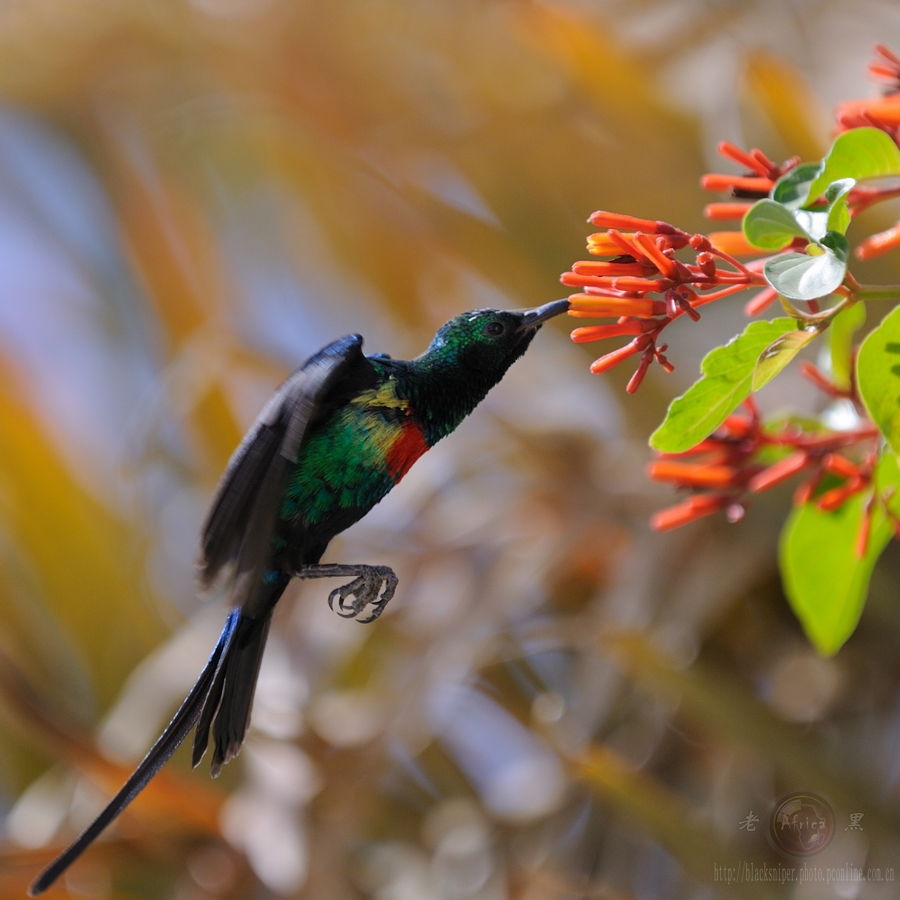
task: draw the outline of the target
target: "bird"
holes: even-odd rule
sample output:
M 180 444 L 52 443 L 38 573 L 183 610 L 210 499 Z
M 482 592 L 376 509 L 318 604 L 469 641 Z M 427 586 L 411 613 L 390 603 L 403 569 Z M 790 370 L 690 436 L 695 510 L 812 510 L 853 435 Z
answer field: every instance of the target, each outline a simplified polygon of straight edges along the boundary
M 199 567 L 201 586 L 208 588 L 223 576 L 228 577 L 231 611 L 207 664 L 168 726 L 109 804 L 78 838 L 37 876 L 28 892 L 33 897 L 45 891 L 71 865 L 146 786 L 193 729 L 192 765 L 198 766 L 212 737 L 211 773 L 214 777 L 239 751 L 248 729 L 254 692 L 274 608 L 292 578 L 351 578 L 329 594 L 328 603 L 339 615 L 366 623 L 377 620 L 394 594 L 399 580 L 388 566 L 319 563 L 331 539 L 359 520 L 402 479 L 419 457 L 460 425 L 526 350 L 544 322 L 568 310 L 568 300 L 562 299 L 528 310 L 477 309 L 457 315 L 438 330 L 425 352 L 412 360 L 395 360 L 385 354 L 364 355 L 359 333 L 337 339 L 312 356 L 276 389 L 230 458 L 201 530 Z

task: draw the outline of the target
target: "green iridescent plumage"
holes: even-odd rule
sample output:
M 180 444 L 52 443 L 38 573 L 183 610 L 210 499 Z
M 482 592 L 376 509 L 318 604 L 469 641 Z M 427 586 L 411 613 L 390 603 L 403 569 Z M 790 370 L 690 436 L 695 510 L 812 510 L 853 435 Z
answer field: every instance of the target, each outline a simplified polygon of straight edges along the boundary
M 284 495 L 280 518 L 290 520 L 302 517 L 311 525 L 318 525 L 334 508 L 367 510 L 384 497 L 399 479 L 397 469 L 390 464 L 391 452 L 414 426 L 409 420 L 409 403 L 398 394 L 399 381 L 383 371 L 384 367 L 374 363 L 373 367 L 380 378 L 377 386 L 364 391 L 335 413 L 320 427 L 313 430 L 304 446 Z

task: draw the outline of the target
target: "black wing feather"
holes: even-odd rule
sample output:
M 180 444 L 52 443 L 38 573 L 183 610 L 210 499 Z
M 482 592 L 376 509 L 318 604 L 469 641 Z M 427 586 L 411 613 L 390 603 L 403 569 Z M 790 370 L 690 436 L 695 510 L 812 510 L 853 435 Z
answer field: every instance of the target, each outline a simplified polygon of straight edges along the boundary
M 233 562 L 241 574 L 252 570 L 261 575 L 266 564 L 272 535 L 276 527 L 282 497 L 308 427 L 321 410 L 324 401 L 339 379 L 360 364 L 368 365 L 362 353 L 362 337 L 350 335 L 333 342 L 310 359 L 278 388 L 234 453 L 221 480 L 201 534 L 201 576 L 205 585 L 210 584 L 226 564 Z M 253 585 L 254 579 L 241 579 L 245 584 Z
M 205 587 L 209 586 L 224 566 L 238 554 L 241 532 L 249 519 L 250 509 L 263 476 L 277 453 L 279 442 L 278 429 L 257 420 L 234 453 L 221 480 L 202 531 L 202 560 L 201 579 Z

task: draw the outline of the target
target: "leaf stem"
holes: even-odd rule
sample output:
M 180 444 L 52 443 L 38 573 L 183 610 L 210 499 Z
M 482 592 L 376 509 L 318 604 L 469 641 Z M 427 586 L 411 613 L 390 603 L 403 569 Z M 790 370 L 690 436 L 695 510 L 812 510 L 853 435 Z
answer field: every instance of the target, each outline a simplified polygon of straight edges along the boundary
M 817 313 L 808 313 L 799 309 L 788 299 L 782 296 L 782 304 L 786 311 L 792 317 L 807 324 L 816 326 L 816 330 L 820 333 L 827 327 L 838 313 L 857 302 L 858 295 L 846 296 L 834 306 Z
M 900 299 L 900 285 L 887 285 L 885 286 L 860 286 L 855 293 L 856 299 L 861 301 L 876 300 L 895 300 Z

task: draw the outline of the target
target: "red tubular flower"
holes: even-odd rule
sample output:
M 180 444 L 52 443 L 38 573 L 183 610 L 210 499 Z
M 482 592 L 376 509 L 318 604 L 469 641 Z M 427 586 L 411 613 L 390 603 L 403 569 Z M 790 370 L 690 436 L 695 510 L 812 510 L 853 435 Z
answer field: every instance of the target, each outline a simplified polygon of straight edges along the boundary
M 726 231 L 724 232 L 711 232 L 708 236 L 711 245 L 716 249 L 734 256 L 762 255 L 768 252 L 755 246 L 747 240 L 742 231 Z
M 701 187 L 707 190 L 722 192 L 734 191 L 763 196 L 767 195 L 774 185 L 774 181 L 767 177 L 759 177 L 737 176 L 714 173 L 703 175 L 700 182 Z
M 653 354 L 656 360 L 664 370 L 669 374 L 674 371 L 675 367 L 667 358 L 664 354 L 668 348 L 668 344 L 664 343 L 653 348 Z
M 713 221 L 736 220 L 742 219 L 749 210 L 753 204 L 736 202 L 732 203 L 725 203 L 721 202 L 708 204 L 704 209 L 704 213 L 705 217 Z
M 851 479 L 860 476 L 861 472 L 860 467 L 856 465 L 849 460 L 839 454 L 833 453 L 829 453 L 822 458 L 822 466 L 823 470 L 840 477 Z
M 634 242 L 649 260 L 655 264 L 660 273 L 669 278 L 673 278 L 676 275 L 677 269 L 675 260 L 665 255 L 650 236 L 641 232 L 637 232 L 633 238 Z
M 728 141 L 721 141 L 717 146 L 717 150 L 721 155 L 731 159 L 741 165 L 767 179 L 772 179 L 774 173 L 778 171 L 777 167 L 760 150 L 753 150 L 749 154 Z
M 840 391 L 814 364 L 808 361 L 802 361 L 799 367 L 798 371 L 800 375 L 810 381 L 825 393 L 832 397 L 836 398 L 844 396 L 844 392 Z
M 675 298 L 678 308 L 688 315 L 695 322 L 701 318 L 700 313 L 695 310 L 694 305 L 698 303 L 698 298 L 696 292 L 689 288 L 684 288 L 679 292 L 675 292 Z
M 715 494 L 702 494 L 692 496 L 675 506 L 660 511 L 651 516 L 650 527 L 657 531 L 667 531 L 682 526 L 698 519 L 716 512 L 730 504 L 730 498 Z
M 872 510 L 874 498 L 874 493 L 868 500 L 865 506 L 859 532 L 857 538 L 855 550 L 857 558 L 861 559 L 865 555 L 867 548 L 871 525 Z
M 895 82 L 898 74 L 896 68 L 888 65 L 873 63 L 868 66 L 868 72 L 876 80 L 883 80 L 889 82 Z
M 811 462 L 808 454 L 801 450 L 793 453 L 755 475 L 748 481 L 748 489 L 752 492 L 759 493 L 782 483 L 807 467 Z
M 862 261 L 866 261 L 900 246 L 900 221 L 890 228 L 882 232 L 869 236 L 858 245 L 854 254 Z
M 598 256 L 614 256 L 623 252 L 621 246 L 609 233 L 597 233 L 589 236 L 587 242 L 587 248 L 589 253 Z
M 874 47 L 875 53 L 896 67 L 896 71 L 900 71 L 900 58 L 885 45 L 878 42 Z
M 884 131 L 896 141 L 898 140 L 898 126 L 880 120 L 866 111 L 859 112 L 849 111 L 844 112 L 839 109 L 835 112 L 840 132 L 862 127 L 874 127 Z
M 572 271 L 578 275 L 611 276 L 624 276 L 628 275 L 641 276 L 654 273 L 654 269 L 650 266 L 646 266 L 636 262 L 605 262 L 591 260 L 575 262 L 572 266 Z
M 613 229 L 623 229 L 633 231 L 638 231 L 653 234 L 680 234 L 679 230 L 664 221 L 649 220 L 621 214 L 604 211 L 596 211 L 589 218 L 589 222 L 598 227 Z
M 794 493 L 792 500 L 794 506 L 801 506 L 811 500 L 821 481 L 822 475 L 821 471 L 817 471 L 799 486 Z
M 601 357 L 592 363 L 590 370 L 593 374 L 601 374 L 611 369 L 617 365 L 645 348 L 646 344 L 638 346 L 638 342 L 642 339 L 638 338 L 624 346 Z
M 631 256 L 638 261 L 648 265 L 652 265 L 650 263 L 635 244 L 633 240 L 634 235 L 620 232 L 615 229 L 610 229 L 608 233 L 609 238 L 616 244 L 620 253 Z
M 867 480 L 860 476 L 855 476 L 847 481 L 843 486 L 837 487 L 825 492 L 817 502 L 817 506 L 821 511 L 830 512 L 837 510 L 847 502 L 851 497 L 865 486 Z
M 773 304 L 778 297 L 778 292 L 773 288 L 769 287 L 761 291 L 744 306 L 745 314 L 749 317 L 757 315 Z
M 730 414 L 713 436 L 720 441 L 739 441 L 749 437 L 758 438 L 759 434 L 759 422 L 756 416 L 749 417 L 737 414 Z
M 874 80 L 886 85 L 888 92 L 895 92 L 900 90 L 900 58 L 884 45 L 876 43 L 875 48 L 876 58 L 868 67 L 869 74 Z
M 584 275 L 573 272 L 565 272 L 559 280 L 565 285 L 571 287 L 599 288 L 600 289 L 643 294 L 665 290 L 665 286 L 662 280 L 627 276 Z
M 585 294 L 577 294 L 570 297 L 570 314 L 584 312 L 595 318 L 614 317 L 633 317 L 643 319 L 648 319 L 665 314 L 665 302 L 642 297 L 600 296 Z
M 639 388 L 644 378 L 649 367 L 653 361 L 656 353 L 655 347 L 651 346 L 646 349 L 643 354 L 639 365 L 637 369 L 629 380 L 626 386 L 626 392 L 633 395 Z
M 655 279 L 637 278 L 629 276 L 623 276 L 612 279 L 611 287 L 615 290 L 628 292 L 645 293 L 654 292 L 656 293 L 664 291 L 667 287 L 666 282 L 660 279 Z
M 869 99 L 845 101 L 837 106 L 836 115 L 839 122 L 846 128 L 846 122 L 859 121 L 888 130 L 895 128 L 900 124 L 900 94 L 890 94 L 884 97 Z
M 697 252 L 696 262 L 704 276 L 711 279 L 715 279 L 717 275 L 717 263 L 716 258 L 711 252 L 705 251 Z
M 645 326 L 654 327 L 651 320 L 641 320 L 637 321 L 634 320 L 614 325 L 602 325 L 582 327 L 574 329 L 571 334 L 571 341 L 578 343 L 590 342 L 614 337 L 639 335 L 646 330 Z
M 721 141 L 717 148 L 720 154 L 744 167 L 746 171 L 740 175 L 710 173 L 701 177 L 701 185 L 704 189 L 721 192 L 729 192 L 733 198 L 758 199 L 768 196 L 778 179 L 793 168 L 799 163 L 799 157 L 791 158 L 779 166 L 757 148 L 747 152 L 726 141 Z M 742 217 L 750 207 L 751 203 L 717 203 L 708 205 L 704 213 L 713 220 L 734 220 Z
M 877 203 L 900 196 L 900 187 L 886 187 L 881 185 L 863 184 L 857 184 L 848 195 L 848 205 L 852 218 Z
M 658 460 L 649 464 L 646 470 L 648 477 L 654 480 L 670 482 L 686 487 L 701 487 L 727 489 L 742 479 L 739 471 L 729 466 L 717 465 L 686 464 L 662 460 Z

